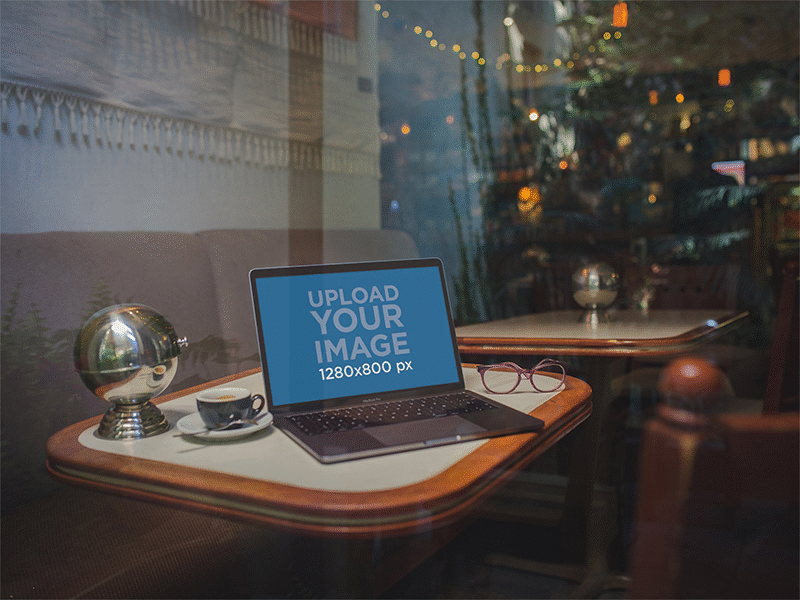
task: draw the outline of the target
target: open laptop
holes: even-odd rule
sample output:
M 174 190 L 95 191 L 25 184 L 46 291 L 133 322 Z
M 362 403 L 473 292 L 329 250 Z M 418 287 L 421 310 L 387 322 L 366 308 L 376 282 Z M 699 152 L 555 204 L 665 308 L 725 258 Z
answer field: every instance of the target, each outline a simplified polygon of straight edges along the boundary
M 438 258 L 253 269 L 249 274 L 268 409 L 274 414 L 274 424 L 324 464 L 475 439 L 541 429 L 542 421 L 465 389 L 442 263 Z

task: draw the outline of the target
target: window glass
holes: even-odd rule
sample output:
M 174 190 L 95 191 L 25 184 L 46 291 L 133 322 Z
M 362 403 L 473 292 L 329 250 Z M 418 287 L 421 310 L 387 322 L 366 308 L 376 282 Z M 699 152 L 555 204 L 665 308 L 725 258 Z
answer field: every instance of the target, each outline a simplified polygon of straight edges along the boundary
M 378 36 L 381 145 L 381 206 L 383 227 L 401 228 L 413 236 L 422 254 L 442 256 L 449 271 L 457 321 L 464 323 L 541 310 L 577 308 L 569 290 L 569 274 L 586 262 L 606 261 L 621 273 L 624 288 L 617 305 L 625 308 L 659 296 L 659 273 L 674 265 L 738 265 L 740 274 L 737 305 L 762 311 L 770 291 L 771 258 L 796 246 L 798 226 L 798 4 L 790 2 L 475 2 L 379 2 Z

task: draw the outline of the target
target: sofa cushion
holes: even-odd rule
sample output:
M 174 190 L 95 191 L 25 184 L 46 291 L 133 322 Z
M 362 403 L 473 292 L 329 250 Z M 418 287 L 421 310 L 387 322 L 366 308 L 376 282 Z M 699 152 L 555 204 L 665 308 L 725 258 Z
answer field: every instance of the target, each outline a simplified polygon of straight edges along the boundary
M 191 345 L 179 356 L 177 373 L 167 392 L 229 374 L 229 365 L 217 360 L 221 337 L 215 294 L 205 249 L 198 238 L 191 234 L 151 232 L 53 232 L 0 236 L 2 268 L 2 332 L 2 480 L 4 509 L 33 493 L 53 486 L 44 469 L 44 446 L 49 436 L 67 425 L 106 411 L 110 405 L 94 397 L 83 385 L 73 368 L 73 345 L 78 331 L 89 316 L 103 307 L 119 303 L 141 303 L 152 307 L 171 321 L 179 337 L 187 337 Z
M 322 232 L 317 230 L 208 230 L 197 234 L 206 246 L 213 273 L 222 335 L 235 349 L 235 355 L 243 359 L 236 364 L 238 371 L 258 366 L 259 362 L 256 332 L 250 292 L 249 273 L 252 268 L 281 266 L 290 264 L 333 263 L 372 260 L 385 260 L 418 257 L 418 251 L 412 239 L 404 232 L 393 230 L 331 230 Z

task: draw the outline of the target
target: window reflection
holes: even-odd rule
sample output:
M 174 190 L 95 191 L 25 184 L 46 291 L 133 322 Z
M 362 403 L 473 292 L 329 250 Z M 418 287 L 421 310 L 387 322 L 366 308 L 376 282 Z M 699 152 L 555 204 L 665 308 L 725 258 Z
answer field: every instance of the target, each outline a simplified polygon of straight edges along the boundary
M 456 319 L 462 323 L 539 310 L 573 308 L 569 294 L 558 294 L 566 276 L 586 261 L 606 260 L 625 274 L 620 302 L 630 305 L 637 283 L 656 266 L 738 263 L 752 290 L 768 289 L 770 257 L 798 239 L 798 4 L 783 2 L 497 2 L 476 0 L 467 2 L 380 2 L 378 23 L 383 226 L 402 228 L 414 236 L 422 254 L 442 256 L 451 275 Z M 544 280 L 546 294 L 534 286 L 537 277 Z M 744 302 L 758 303 L 756 291 Z

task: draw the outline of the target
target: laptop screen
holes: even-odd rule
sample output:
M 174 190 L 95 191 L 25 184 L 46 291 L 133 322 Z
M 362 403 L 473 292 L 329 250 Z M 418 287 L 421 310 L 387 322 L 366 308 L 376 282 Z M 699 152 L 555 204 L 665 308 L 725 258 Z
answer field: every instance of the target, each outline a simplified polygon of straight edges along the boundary
M 382 396 L 396 391 L 460 383 L 462 377 L 441 264 L 437 258 L 420 260 L 260 269 L 251 272 L 254 307 L 266 384 L 271 408 L 278 408 L 305 403 L 356 397 Z

